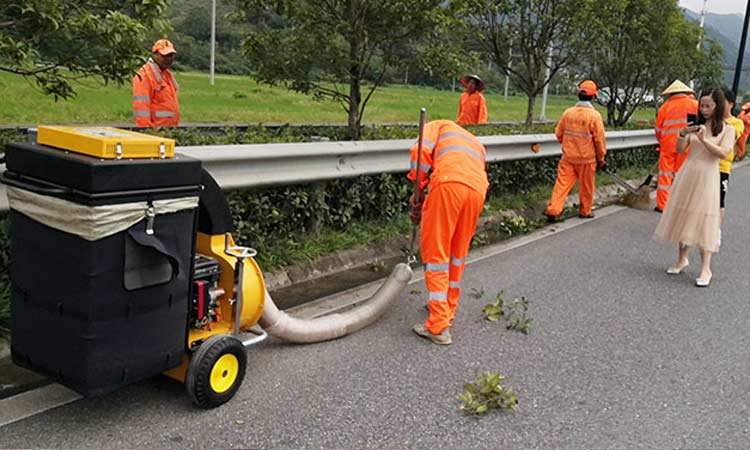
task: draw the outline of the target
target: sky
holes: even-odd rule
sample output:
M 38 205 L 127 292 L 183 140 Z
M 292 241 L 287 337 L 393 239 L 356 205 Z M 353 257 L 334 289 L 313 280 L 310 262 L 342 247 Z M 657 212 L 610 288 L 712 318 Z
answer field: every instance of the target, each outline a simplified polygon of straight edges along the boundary
M 745 2 L 750 0 L 708 0 L 706 7 L 707 12 L 718 14 L 744 14 L 747 4 Z M 703 0 L 679 0 L 680 6 L 690 9 L 696 12 L 700 12 L 703 5 Z

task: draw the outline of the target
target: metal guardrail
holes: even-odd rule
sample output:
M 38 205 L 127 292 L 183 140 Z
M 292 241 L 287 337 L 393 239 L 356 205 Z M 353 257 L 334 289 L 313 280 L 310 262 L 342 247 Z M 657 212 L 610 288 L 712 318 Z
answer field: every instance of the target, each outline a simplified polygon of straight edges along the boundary
M 415 140 L 381 140 L 372 141 L 242 145 L 217 145 L 178 147 L 176 151 L 202 160 L 205 168 L 215 177 L 222 188 L 229 189 L 310 182 L 383 173 L 407 172 L 409 165 L 408 150 Z M 497 162 L 557 156 L 561 155 L 560 145 L 553 134 L 538 134 L 534 135 L 492 136 L 478 137 L 487 149 L 487 162 Z M 657 145 L 653 130 L 633 131 L 619 131 L 607 133 L 607 144 L 610 151 Z M 534 144 L 539 144 L 539 151 L 535 152 L 531 149 Z
M 409 150 L 415 140 L 381 140 L 377 141 L 359 141 L 234 145 L 187 146 L 175 148 L 177 152 L 199 159 L 223 189 L 231 189 L 312 182 L 384 173 L 405 173 L 409 167 Z M 487 147 L 487 159 L 488 163 L 560 156 L 561 148 L 553 134 L 531 134 L 533 135 L 483 136 L 478 139 Z M 606 134 L 608 151 L 616 151 L 656 145 L 656 140 L 653 130 L 612 131 Z M 4 185 L 0 190 L 0 210 L 6 210 L 8 206 Z

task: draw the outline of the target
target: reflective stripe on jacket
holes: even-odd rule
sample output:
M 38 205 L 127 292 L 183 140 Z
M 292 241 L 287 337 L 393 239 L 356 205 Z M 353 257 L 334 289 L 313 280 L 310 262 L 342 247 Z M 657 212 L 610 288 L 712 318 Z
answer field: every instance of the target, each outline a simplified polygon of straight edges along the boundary
M 149 59 L 138 71 L 133 79 L 133 114 L 135 122 L 138 127 L 179 126 L 179 105 L 177 94 L 179 87 L 171 72 L 167 69 L 162 71 L 153 60 Z
M 657 117 L 655 127 L 655 132 L 661 152 L 676 152 L 677 141 L 679 131 L 687 125 L 687 114 L 698 114 L 698 102 L 685 94 L 675 94 L 666 101 L 660 108 Z
M 603 119 L 600 113 L 588 102 L 580 102 L 574 107 L 570 108 L 565 111 L 556 126 L 555 133 L 557 139 L 562 145 L 563 159 L 569 163 L 576 164 L 594 163 L 598 160 L 603 160 L 606 154 L 606 142 Z
M 486 101 L 481 92 L 476 91 L 472 94 L 465 92 L 461 95 L 457 120 L 458 125 L 486 124 L 488 121 L 488 115 Z
M 462 183 L 484 195 L 489 185 L 486 170 L 486 149 L 474 135 L 450 120 L 437 120 L 425 123 L 421 163 L 420 186 L 424 187 L 429 183 L 431 188 L 445 182 L 457 182 Z M 411 158 L 410 171 L 407 176 L 411 180 L 416 180 L 416 170 L 418 146 L 418 142 L 412 146 L 410 152 Z

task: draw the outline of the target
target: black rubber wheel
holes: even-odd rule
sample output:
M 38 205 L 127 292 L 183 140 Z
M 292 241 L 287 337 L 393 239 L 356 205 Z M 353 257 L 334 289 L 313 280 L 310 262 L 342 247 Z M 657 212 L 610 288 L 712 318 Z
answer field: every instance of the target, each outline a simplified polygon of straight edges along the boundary
M 245 375 L 247 360 L 245 348 L 240 341 L 230 335 L 215 335 L 203 342 L 193 354 L 190 361 L 185 379 L 185 383 L 189 396 L 196 405 L 203 408 L 211 408 L 216 407 L 230 400 L 235 394 L 241 385 Z

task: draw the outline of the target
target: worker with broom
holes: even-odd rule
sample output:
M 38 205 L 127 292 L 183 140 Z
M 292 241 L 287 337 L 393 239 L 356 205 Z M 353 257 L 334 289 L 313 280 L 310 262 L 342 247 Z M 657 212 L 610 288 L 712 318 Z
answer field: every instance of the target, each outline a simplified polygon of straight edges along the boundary
M 595 186 L 595 170 L 605 168 L 606 142 L 604 124 L 601 114 L 591 105 L 591 100 L 597 95 L 598 89 L 594 81 L 586 80 L 580 84 L 578 94 L 579 102 L 564 112 L 555 129 L 556 138 L 562 145 L 562 157 L 558 164 L 557 178 L 545 214 L 549 222 L 554 222 L 562 212 L 567 197 L 577 180 L 579 184 L 579 218 L 594 218 L 592 210 Z
M 677 145 L 678 133 L 688 125 L 688 115 L 697 116 L 698 104 L 694 97 L 694 91 L 679 80 L 676 80 L 661 93 L 666 99 L 665 103 L 661 106 L 658 112 L 655 127 L 655 131 L 658 142 L 659 156 L 659 171 L 657 181 L 656 202 L 655 211 L 662 213 L 666 205 L 674 177 L 687 157 L 687 150 L 681 154 L 677 152 Z
M 447 345 L 452 343 L 450 328 L 457 309 L 461 292 L 461 281 L 469 249 L 484 202 L 489 184 L 486 171 L 486 149 L 475 136 L 451 120 L 437 120 L 426 123 L 418 141 L 411 149 L 411 169 L 407 177 L 419 184 L 409 200 L 411 220 L 415 224 L 422 223 L 420 250 L 425 272 L 425 281 L 428 292 L 429 318 L 423 323 L 418 323 L 413 328 L 414 332 L 436 344 Z M 430 191 L 423 202 L 421 191 L 428 186 Z

